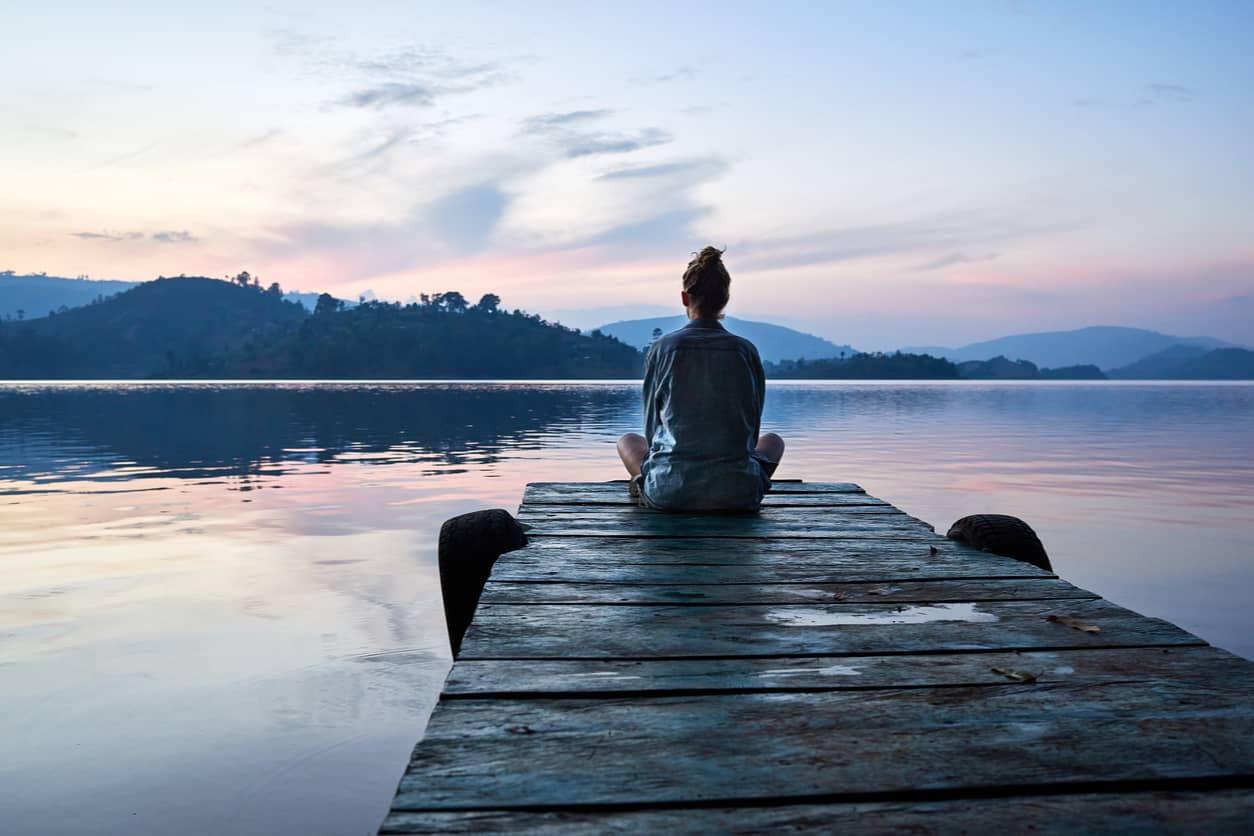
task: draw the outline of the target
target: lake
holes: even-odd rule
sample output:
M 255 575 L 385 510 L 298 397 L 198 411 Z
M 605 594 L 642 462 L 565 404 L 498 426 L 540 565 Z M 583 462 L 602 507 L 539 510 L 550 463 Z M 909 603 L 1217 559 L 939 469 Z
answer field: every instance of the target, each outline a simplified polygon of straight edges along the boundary
M 27 834 L 367 834 L 379 823 L 450 665 L 435 566 L 439 523 L 452 515 L 487 507 L 516 508 L 525 482 L 620 479 L 613 443 L 622 432 L 639 429 L 638 383 L 0 384 L 0 741 L 0 831 Z M 1074 383 L 814 383 L 770 384 L 764 426 L 784 435 L 789 445 L 778 477 L 853 482 L 944 530 L 955 518 L 980 511 L 1024 517 L 1040 533 L 1059 575 L 1133 609 L 1174 622 L 1227 649 L 1254 658 L 1254 385 Z

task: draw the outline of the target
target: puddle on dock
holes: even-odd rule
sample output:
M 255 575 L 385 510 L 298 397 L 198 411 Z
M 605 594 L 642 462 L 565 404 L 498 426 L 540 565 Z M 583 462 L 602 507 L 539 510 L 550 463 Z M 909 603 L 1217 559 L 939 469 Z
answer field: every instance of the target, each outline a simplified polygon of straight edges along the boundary
M 792 668 L 767 670 L 760 673 L 760 677 L 783 677 L 801 675 L 840 676 L 861 676 L 860 670 L 854 666 L 837 664 L 829 666 L 816 668 Z
M 766 618 L 771 621 L 790 626 L 830 626 L 863 625 L 916 624 L 935 622 L 954 622 L 983 623 L 999 621 L 996 615 L 980 611 L 974 603 L 920 605 L 862 613 L 836 612 L 826 610 L 783 608 L 767 611 Z
M 609 671 L 603 672 L 593 672 L 577 673 L 567 674 L 572 678 L 590 678 L 613 679 L 640 679 L 641 677 L 637 675 L 632 675 Z

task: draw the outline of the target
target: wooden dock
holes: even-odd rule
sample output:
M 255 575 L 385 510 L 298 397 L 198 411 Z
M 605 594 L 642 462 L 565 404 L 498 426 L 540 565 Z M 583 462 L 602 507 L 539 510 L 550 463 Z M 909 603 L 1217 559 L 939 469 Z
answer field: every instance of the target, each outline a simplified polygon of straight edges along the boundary
M 778 483 L 758 516 L 667 515 L 638 508 L 622 483 L 528 485 L 519 516 L 532 543 L 499 559 L 423 739 L 416 748 L 381 832 L 755 832 L 769 830 L 956 832 L 1254 832 L 1254 664 L 1216 648 L 1170 623 L 1131 612 L 1037 568 L 947 541 L 923 522 L 849 484 Z

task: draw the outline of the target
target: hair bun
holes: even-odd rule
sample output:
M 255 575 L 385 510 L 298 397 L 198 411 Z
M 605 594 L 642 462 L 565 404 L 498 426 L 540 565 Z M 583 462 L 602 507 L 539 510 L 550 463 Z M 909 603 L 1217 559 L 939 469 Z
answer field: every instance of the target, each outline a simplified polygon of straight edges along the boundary
M 696 257 L 695 260 L 698 265 L 704 266 L 711 263 L 721 263 L 721 257 L 724 251 L 712 246 L 706 246 L 698 253 L 693 253 Z

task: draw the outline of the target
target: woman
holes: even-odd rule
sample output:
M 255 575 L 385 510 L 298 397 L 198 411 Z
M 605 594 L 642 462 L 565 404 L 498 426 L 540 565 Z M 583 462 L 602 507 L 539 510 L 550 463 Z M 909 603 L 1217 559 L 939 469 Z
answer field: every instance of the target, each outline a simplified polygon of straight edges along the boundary
M 690 262 L 684 274 L 681 299 L 690 321 L 686 326 L 657 340 L 647 354 L 643 391 L 646 437 L 629 432 L 618 441 L 618 453 L 632 478 L 631 489 L 647 506 L 668 511 L 757 511 L 784 450 L 784 441 L 774 433 L 759 434 L 765 394 L 765 378 L 758 351 L 750 341 L 727 332 L 719 321 L 729 298 L 730 276 L 722 261 L 722 250 L 707 246 Z

